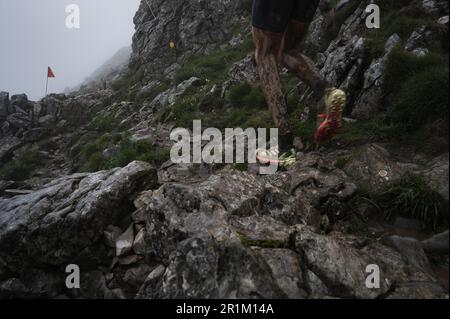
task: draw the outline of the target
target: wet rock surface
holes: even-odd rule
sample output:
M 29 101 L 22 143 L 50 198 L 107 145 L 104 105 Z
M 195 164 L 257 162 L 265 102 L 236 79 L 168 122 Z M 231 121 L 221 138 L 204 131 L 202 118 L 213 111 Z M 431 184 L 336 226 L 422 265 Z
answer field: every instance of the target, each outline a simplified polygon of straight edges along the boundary
M 170 147 L 171 123 L 154 123 L 156 116 L 173 105 L 186 92 L 200 90 L 209 80 L 194 76 L 168 87 L 156 74 L 163 74 L 166 80 L 173 80 L 177 71 L 190 55 L 206 54 L 218 48 L 225 50 L 238 47 L 250 31 L 248 1 L 201 1 L 143 0 L 135 18 L 136 29 L 130 66 L 132 73 L 143 73 L 142 78 L 130 88 L 137 96 L 131 101 L 108 84 L 85 89 L 67 95 L 53 94 L 38 102 L 29 101 L 26 95 L 9 96 L 7 92 L 0 92 L 0 165 L 14 161 L 32 145 L 46 140 L 45 167 L 36 169 L 34 177 L 24 181 L 0 181 L 0 298 L 305 298 L 448 298 L 448 290 L 436 270 L 437 263 L 448 271 L 448 231 L 428 232 L 420 221 L 411 217 L 399 218 L 387 225 L 371 215 L 373 208 L 369 200 L 355 201 L 362 194 L 381 189 L 410 171 L 419 176 L 448 203 L 448 153 L 420 160 L 398 157 L 381 144 L 369 142 L 342 150 L 306 150 L 295 165 L 270 176 L 259 176 L 251 168 L 239 170 L 230 165 L 178 164 L 167 161 L 156 167 L 145 162 L 135 161 L 123 167 L 88 173 L 77 173 L 79 150 L 88 139 L 69 142 L 89 131 L 88 125 L 98 116 L 118 120 L 100 134 L 110 134 L 116 127 L 124 127 L 132 143 Z M 317 12 L 305 44 L 308 50 L 314 52 L 322 73 L 334 85 L 347 90 L 352 116 L 360 120 L 381 112 L 384 70 L 389 52 L 400 44 L 415 54 L 425 55 L 437 43 L 432 31 L 422 26 L 403 40 L 395 33 L 387 40 L 381 57 L 369 61 L 367 39 L 360 33 L 367 14 L 364 9 L 368 1 L 360 1 L 346 17 L 335 38 L 325 43 L 329 20 L 323 11 Z M 225 96 L 233 85 L 245 82 L 255 85 L 258 79 L 253 55 L 244 54 L 226 70 L 224 83 L 214 86 L 210 93 Z M 81 290 L 66 289 L 66 267 L 69 263 L 79 265 L 81 273 Z M 439 17 L 449 13 L 444 1 L 423 1 L 423 7 Z M 366 286 L 368 267 L 375 265 L 380 272 L 379 288 L 371 289 Z M 111 160 L 120 148 L 119 144 L 102 149 L 102 156 Z M 336 13 L 347 11 L 351 1 L 340 1 Z M 170 40 L 174 42 L 176 50 L 167 49 Z M 309 91 L 302 91 L 302 98 L 308 98 Z M 165 89 L 151 94 L 161 86 Z
M 446 294 L 437 282 L 424 251 L 436 250 L 435 246 L 442 247 L 439 236 L 423 242 L 399 237 L 392 237 L 382 242 L 367 237 L 338 232 L 324 233 L 320 227 L 320 220 L 326 212 L 316 198 L 334 198 L 336 205 L 343 205 L 354 195 L 354 190 L 344 195 L 346 187 L 352 183 L 352 178 L 333 165 L 332 159 L 322 154 L 309 154 L 302 163 L 268 178 L 225 168 L 195 184 L 172 182 L 157 186 L 156 171 L 148 164 L 135 162 L 122 169 L 89 174 L 78 174 L 57 180 L 38 191 L 1 200 L 0 254 L 1 266 L 0 296 L 5 297 L 54 297 L 63 294 L 75 298 L 64 287 L 64 266 L 72 263 L 79 264 L 88 286 L 84 286 L 77 296 L 96 298 L 320 298 L 328 297 L 377 298 L 411 296 L 439 298 Z M 374 264 L 380 266 L 381 278 L 380 289 L 373 290 L 366 287 L 366 266 Z

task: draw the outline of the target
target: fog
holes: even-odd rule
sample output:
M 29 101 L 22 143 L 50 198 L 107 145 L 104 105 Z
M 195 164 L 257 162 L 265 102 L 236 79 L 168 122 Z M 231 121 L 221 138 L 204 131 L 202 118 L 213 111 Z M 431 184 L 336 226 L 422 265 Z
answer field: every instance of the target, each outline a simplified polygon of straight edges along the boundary
M 73 87 L 80 83 L 96 69 L 121 48 L 130 44 L 134 30 L 133 17 L 138 8 L 140 0 L 0 0 L 0 91 L 7 91 L 11 94 L 26 93 L 30 99 L 37 100 L 45 95 L 45 85 L 47 73 L 47 65 L 51 67 L 57 77 L 49 80 L 49 93 L 63 92 L 68 87 Z M 71 4 L 77 4 L 80 10 L 80 29 L 70 29 L 66 27 L 66 7 Z

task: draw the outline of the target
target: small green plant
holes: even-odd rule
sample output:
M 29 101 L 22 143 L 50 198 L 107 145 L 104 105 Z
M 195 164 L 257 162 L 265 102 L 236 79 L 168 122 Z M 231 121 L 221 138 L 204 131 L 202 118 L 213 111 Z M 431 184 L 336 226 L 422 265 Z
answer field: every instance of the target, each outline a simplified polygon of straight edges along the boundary
M 239 171 L 246 172 L 248 171 L 248 163 L 235 163 L 233 166 L 233 168 Z
M 143 80 L 144 74 L 143 70 L 138 70 L 137 72 L 133 71 L 130 71 L 122 75 L 111 84 L 112 89 L 115 91 L 126 91 L 134 85 Z
M 102 132 L 110 132 L 114 131 L 118 128 L 120 123 L 120 119 L 116 118 L 114 115 L 110 114 L 106 115 L 99 115 L 94 118 L 88 125 L 88 128 L 93 131 Z
M 371 191 L 363 195 L 369 202 L 373 204 L 378 211 L 384 215 L 386 219 L 391 219 L 395 216 L 405 216 L 415 218 L 424 221 L 430 227 L 434 229 L 444 226 L 448 223 L 448 216 L 445 201 L 438 193 L 431 189 L 423 178 L 413 174 L 407 173 L 401 178 L 385 185 L 380 189 L 375 191 Z
M 117 151 L 110 159 L 106 161 L 105 166 L 106 169 L 117 167 L 122 167 L 127 165 L 131 162 L 136 160 L 145 161 L 151 163 L 156 163 L 160 164 L 168 160 L 170 155 L 170 150 L 164 149 L 156 148 L 149 143 L 145 141 L 133 142 L 128 139 L 121 140 L 121 142 Z
M 336 164 L 335 164 L 337 168 L 343 169 L 354 157 L 354 155 L 352 154 L 347 154 L 349 155 L 345 155 L 339 156 L 336 160 Z
M 202 125 L 209 127 L 215 127 L 221 129 L 233 127 L 247 128 L 252 127 L 256 128 L 273 127 L 273 122 L 269 113 L 266 108 L 265 101 L 260 88 L 252 86 L 246 83 L 242 83 L 235 86 L 231 89 L 227 97 L 229 101 L 228 107 L 225 107 L 225 100 L 217 93 L 209 93 L 209 87 L 203 90 L 195 90 L 187 92 L 180 97 L 170 109 L 157 116 L 160 118 L 166 118 L 174 123 L 178 127 L 192 127 L 192 120 L 202 120 Z
M 248 108 L 252 109 L 259 108 L 266 108 L 266 104 L 264 96 L 260 87 L 258 86 L 252 86 L 246 82 L 235 85 L 231 88 L 229 94 L 229 98 L 232 105 L 237 108 Z
M 386 69 L 385 82 L 385 92 L 387 93 L 390 106 L 388 114 L 389 118 L 395 123 L 401 123 L 408 130 L 415 130 L 420 126 L 427 124 L 435 120 L 440 119 L 448 120 L 448 102 L 449 98 L 448 89 L 449 82 L 448 63 L 441 55 L 435 54 L 429 54 L 423 57 L 417 57 L 407 52 L 400 48 L 396 48 L 391 52 Z
M 195 55 L 190 57 L 177 72 L 175 78 L 175 82 L 178 84 L 194 76 L 203 79 L 207 79 L 214 83 L 222 83 L 226 78 L 229 69 L 233 63 L 240 60 L 253 50 L 253 44 L 251 39 L 247 38 L 244 43 L 239 46 L 225 50 L 218 49 L 207 55 Z
M 24 151 L 19 155 L 8 162 L 0 168 L 0 180 L 23 181 L 30 177 L 32 171 L 40 165 L 41 165 L 45 158 L 39 150 L 39 149 L 31 147 Z
M 245 246 L 252 247 L 250 246 L 265 248 L 275 248 L 279 249 L 287 247 L 287 243 L 283 241 L 279 240 L 272 240 L 268 239 L 264 240 L 253 240 L 242 234 L 238 234 L 240 240 L 243 245 Z
M 146 141 L 132 142 L 127 134 L 112 134 L 106 133 L 100 137 L 86 144 L 81 151 L 81 166 L 80 170 L 86 172 L 90 172 L 118 167 L 122 167 L 127 165 L 134 160 L 139 160 L 157 164 L 161 164 L 169 158 L 170 151 L 165 149 L 156 148 Z M 112 148 L 112 155 L 105 157 L 104 152 L 108 148 Z

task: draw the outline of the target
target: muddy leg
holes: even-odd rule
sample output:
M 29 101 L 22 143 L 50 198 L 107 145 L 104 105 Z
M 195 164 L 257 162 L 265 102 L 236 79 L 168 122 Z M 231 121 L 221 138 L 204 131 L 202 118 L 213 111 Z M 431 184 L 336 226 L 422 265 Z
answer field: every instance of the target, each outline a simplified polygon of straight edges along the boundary
M 256 61 L 262 89 L 274 121 L 280 132 L 280 148 L 283 148 L 282 143 L 288 144 L 291 143 L 292 137 L 292 132 L 287 121 L 287 107 L 283 91 L 278 66 L 278 57 L 277 55 L 280 50 L 283 36 L 283 33 L 276 33 L 263 30 L 257 28 L 253 28 L 253 36 L 256 48 Z
M 323 96 L 325 88 L 329 86 L 327 82 L 321 76 L 313 61 L 305 55 L 297 48 L 303 38 L 306 34 L 308 28 L 308 24 L 291 20 L 288 29 L 283 38 L 281 49 L 279 53 L 279 59 L 283 64 L 287 68 L 294 73 L 303 81 L 312 88 L 317 99 L 319 99 Z

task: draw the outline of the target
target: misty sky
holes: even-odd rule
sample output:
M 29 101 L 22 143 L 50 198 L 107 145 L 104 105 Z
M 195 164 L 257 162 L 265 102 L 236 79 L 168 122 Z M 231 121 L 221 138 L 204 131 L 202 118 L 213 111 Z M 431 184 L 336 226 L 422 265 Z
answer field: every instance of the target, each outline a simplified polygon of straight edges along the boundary
M 98 67 L 122 47 L 131 44 L 131 40 L 134 30 L 133 17 L 138 8 L 140 0 L 0 0 L 0 91 L 8 91 L 11 95 L 19 93 L 25 93 L 33 100 L 41 98 L 45 93 L 45 83 L 47 72 L 47 66 L 51 66 L 57 78 L 49 80 L 49 93 L 61 92 L 67 87 L 73 87 L 80 83 Z M 68 4 L 77 4 L 80 9 L 80 29 L 67 29 L 65 23 L 67 15 L 65 9 Z

